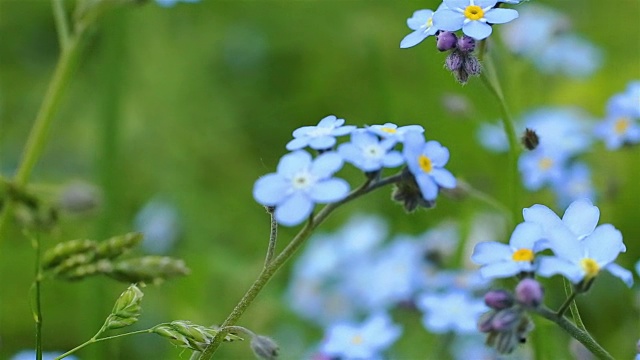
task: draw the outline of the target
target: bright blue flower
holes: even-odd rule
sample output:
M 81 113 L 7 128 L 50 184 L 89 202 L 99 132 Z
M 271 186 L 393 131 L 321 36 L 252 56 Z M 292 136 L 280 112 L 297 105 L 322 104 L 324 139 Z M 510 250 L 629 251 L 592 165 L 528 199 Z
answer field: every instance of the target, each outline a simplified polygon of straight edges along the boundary
M 512 234 L 508 245 L 494 241 L 478 243 L 475 247 L 471 258 L 474 262 L 483 266 L 479 269 L 482 276 L 489 279 L 510 277 L 518 274 L 522 272 L 531 272 L 535 270 L 534 265 L 535 253 L 541 250 L 539 246 L 544 237 L 543 228 L 537 224 L 524 222 L 518 225 Z
M 418 10 L 413 13 L 412 17 L 407 19 L 407 26 L 414 31 L 403 38 L 400 45 L 401 48 L 408 48 L 417 45 L 429 36 L 435 35 L 438 30 L 433 23 L 433 17 L 434 11 L 427 9 Z M 440 8 L 444 7 L 444 4 L 440 4 Z
M 283 156 L 278 164 L 277 173 L 267 174 L 256 181 L 253 191 L 254 197 L 258 203 L 267 206 L 275 206 L 275 215 L 277 222 L 287 226 L 297 225 L 306 219 L 312 212 L 315 203 L 329 203 L 343 199 L 349 193 L 349 185 L 345 180 L 332 177 L 335 172 L 342 168 L 343 162 L 342 158 L 335 152 L 327 152 L 319 155 L 314 161 L 309 153 L 299 150 Z
M 449 150 L 436 141 L 430 141 L 426 142 L 422 134 L 418 132 L 410 131 L 405 134 L 405 139 L 403 151 L 403 155 L 410 171 L 415 178 L 424 199 L 428 201 L 435 200 L 438 194 L 439 187 L 448 188 L 454 188 L 456 185 L 456 179 L 449 171 L 444 168 L 449 159 Z
M 155 0 L 157 4 L 163 7 L 171 7 L 182 1 L 182 2 L 193 3 L 201 1 L 199 0 Z
M 465 292 L 459 291 L 453 291 L 445 294 L 438 294 L 428 293 L 423 295 L 418 298 L 416 305 L 423 313 L 423 324 L 427 330 L 436 333 L 445 333 L 451 331 L 460 334 L 467 334 L 477 332 L 477 322 L 481 314 L 487 311 L 488 309 L 482 300 L 473 298 Z
M 446 7 L 438 10 L 433 16 L 433 21 L 439 30 L 454 31 L 462 29 L 463 33 L 477 40 L 481 40 L 487 38 L 492 32 L 492 28 L 489 24 L 503 24 L 518 18 L 518 12 L 512 9 L 494 8 L 498 0 L 443 0 Z
M 554 148 L 549 149 L 543 146 L 539 146 L 534 150 L 522 154 L 518 160 L 518 167 L 522 175 L 524 186 L 529 190 L 534 191 L 538 190 L 547 184 L 551 184 L 562 179 L 565 166 L 567 159 L 567 154 Z
M 321 353 L 328 356 L 348 360 L 373 359 L 392 345 L 398 338 L 401 334 L 402 330 L 398 325 L 393 324 L 391 318 L 386 314 L 381 313 L 370 316 L 363 324 L 357 324 L 345 322 L 335 324 L 328 329 L 324 340 L 320 348 Z
M 333 114 L 322 119 L 317 126 L 304 126 L 295 130 L 293 134 L 294 139 L 287 143 L 286 148 L 289 150 L 298 150 L 308 146 L 316 150 L 324 150 L 332 148 L 336 142 L 336 136 L 342 136 L 350 133 L 357 128 L 354 126 L 343 126 L 345 119 L 339 119 Z
M 363 129 L 359 129 L 351 134 L 351 142 L 342 144 L 338 147 L 338 153 L 347 161 L 363 171 L 368 172 L 379 170 L 383 167 L 396 167 L 402 165 L 404 161 L 403 157 L 398 151 L 392 150 L 396 142 L 391 139 L 379 140 L 378 137 L 370 133 Z
M 604 141 L 607 149 L 612 150 L 618 149 L 625 144 L 635 144 L 640 143 L 640 126 L 630 113 L 626 112 L 622 109 L 618 110 L 615 112 L 609 113 L 605 121 L 596 125 L 594 131 L 596 136 Z
M 386 123 L 383 125 L 375 125 L 367 126 L 367 130 L 372 133 L 384 139 L 388 139 L 393 140 L 400 143 L 404 142 L 404 138 L 405 134 L 409 132 L 413 132 L 424 133 L 424 128 L 419 125 L 410 125 L 398 127 L 398 125 L 391 123 Z
M 553 182 L 552 187 L 556 195 L 558 204 L 561 208 L 565 208 L 571 203 L 576 200 L 585 198 L 591 200 L 595 200 L 595 191 L 591 179 L 591 172 L 589 168 L 585 163 L 580 162 L 572 164 L 564 173 L 564 176 L 560 179 Z

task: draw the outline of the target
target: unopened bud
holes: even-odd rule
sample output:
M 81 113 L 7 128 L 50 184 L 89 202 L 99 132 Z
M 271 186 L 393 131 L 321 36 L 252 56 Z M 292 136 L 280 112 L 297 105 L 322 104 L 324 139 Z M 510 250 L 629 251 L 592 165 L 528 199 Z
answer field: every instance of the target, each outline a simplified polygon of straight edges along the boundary
M 156 284 L 160 283 L 165 280 L 173 277 L 184 276 L 190 273 L 183 260 L 175 259 L 170 257 L 160 256 L 144 256 L 142 257 L 129 259 L 120 261 L 114 264 L 112 273 L 106 274 L 118 280 L 129 282 L 148 282 Z
M 522 311 L 518 309 L 511 308 L 507 309 L 504 309 L 496 313 L 493 317 L 491 323 L 492 328 L 496 331 L 501 332 L 509 331 L 515 327 L 519 323 L 522 316 Z
M 535 131 L 531 129 L 527 128 L 526 128 L 524 133 L 521 138 L 521 141 L 525 148 L 529 150 L 534 150 L 539 144 L 539 137 Z
M 89 252 L 95 249 L 96 245 L 94 241 L 83 239 L 78 240 L 72 240 L 63 242 L 58 244 L 44 253 L 43 260 L 43 269 L 49 269 L 59 264 L 66 259 L 73 255 Z
M 476 40 L 466 35 L 464 35 L 464 36 L 458 39 L 457 40 L 457 48 L 461 51 L 467 53 L 473 52 L 475 48 L 476 44 Z
M 505 290 L 491 290 L 485 294 L 484 299 L 486 305 L 494 309 L 499 310 L 505 309 L 510 307 L 514 305 L 514 300 L 513 295 L 509 292 Z
M 136 284 L 131 284 L 120 296 L 116 302 L 113 309 L 106 322 L 106 328 L 111 329 L 119 328 L 130 325 L 137 322 L 142 309 L 140 304 L 144 294 L 138 287 Z
M 492 324 L 493 316 L 497 313 L 494 311 L 490 311 L 481 315 L 478 321 L 478 329 L 479 331 L 484 333 L 488 333 L 494 330 Z
M 522 279 L 516 287 L 515 294 L 516 298 L 519 303 L 527 307 L 534 308 L 538 306 L 542 303 L 544 294 L 543 288 L 539 282 L 531 278 Z
M 435 201 L 431 201 L 425 200 L 416 182 L 414 177 L 407 168 L 403 168 L 403 179 L 396 183 L 392 192 L 392 198 L 394 201 L 402 203 L 405 209 L 408 213 L 415 211 L 418 206 L 421 206 L 427 208 L 431 208 L 435 206 Z
M 255 335 L 251 340 L 250 346 L 252 350 L 256 357 L 262 360 L 274 360 L 278 358 L 279 348 L 276 342 L 270 338 L 265 336 L 259 335 Z
M 142 241 L 143 235 L 140 233 L 133 232 L 122 235 L 113 237 L 98 243 L 96 254 L 97 258 L 114 258 L 119 256 L 137 246 Z
M 479 75 L 481 73 L 481 69 L 482 69 L 481 65 L 477 58 L 473 55 L 467 55 L 463 66 L 464 70 L 471 76 Z
M 458 40 L 456 35 L 452 32 L 446 31 L 440 31 L 436 36 L 436 42 L 437 48 L 440 52 L 451 50 L 456 48 L 456 44 Z
M 465 57 L 461 52 L 457 51 L 454 51 L 449 54 L 445 60 L 445 65 L 447 69 L 453 72 L 462 69 L 463 66 L 465 61 Z

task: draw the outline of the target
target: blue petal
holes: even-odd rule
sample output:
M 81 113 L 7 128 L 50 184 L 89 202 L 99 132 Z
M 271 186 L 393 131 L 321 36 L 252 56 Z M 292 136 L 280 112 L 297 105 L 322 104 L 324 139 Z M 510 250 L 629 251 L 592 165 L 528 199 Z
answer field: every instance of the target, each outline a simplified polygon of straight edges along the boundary
M 517 274 L 522 271 L 520 265 L 515 262 L 511 261 L 509 262 L 503 262 L 495 263 L 484 266 L 479 270 L 482 277 L 486 279 L 503 278 L 513 276 Z
M 404 159 L 402 155 L 397 151 L 392 151 L 385 155 L 385 156 L 382 161 L 383 166 L 389 168 L 393 167 L 397 167 L 403 164 L 404 163 Z
M 573 233 L 564 225 L 560 225 L 552 228 L 548 231 L 548 240 L 551 248 L 556 256 L 575 263 L 578 263 L 583 256 L 582 247 L 579 241 Z
M 418 185 L 422 194 L 424 199 L 430 201 L 436 199 L 438 194 L 438 187 L 432 178 L 428 175 L 424 174 L 420 174 L 416 175 L 414 174 Z
M 523 217 L 526 222 L 533 222 L 538 224 L 542 226 L 545 230 L 562 224 L 562 222 L 558 216 L 550 209 L 544 205 L 536 204 L 528 208 L 523 209 Z
M 277 173 L 285 177 L 290 177 L 301 170 L 307 168 L 311 163 L 312 159 L 310 154 L 303 150 L 299 150 L 287 154 L 282 157 L 279 162 L 277 168 Z
M 515 19 L 519 16 L 517 11 L 513 9 L 503 9 L 499 8 L 497 9 L 491 9 L 485 13 L 485 18 L 489 23 L 496 24 L 501 24 L 509 22 Z
M 593 205 L 589 199 L 580 199 L 582 200 L 577 200 L 570 204 L 563 216 L 562 221 L 575 235 L 581 238 L 591 233 L 596 228 L 600 214 L 599 208 Z
M 323 150 L 332 148 L 335 144 L 336 143 L 336 139 L 334 137 L 330 136 L 322 136 L 318 137 L 315 137 L 311 139 L 310 138 L 309 145 L 310 147 L 317 150 Z
M 535 243 L 543 238 L 543 234 L 542 227 L 536 223 L 525 222 L 517 225 L 512 234 L 510 240 L 510 245 L 516 249 L 533 249 Z
M 499 0 L 475 0 L 474 4 L 484 9 L 485 9 L 488 7 L 494 7 L 498 1 Z
M 320 203 L 326 203 L 335 202 L 341 200 L 348 195 L 349 189 L 349 185 L 344 179 L 333 178 L 328 180 L 320 182 L 314 185 L 309 191 L 309 195 L 313 201 Z
M 561 274 L 575 284 L 579 282 L 584 278 L 584 274 L 578 266 L 557 257 L 544 256 L 539 259 L 538 265 L 535 273 L 544 277 L 550 277 L 556 274 Z
M 317 157 L 311 166 L 310 172 L 314 175 L 321 179 L 328 178 L 343 167 L 343 159 L 338 153 L 334 152 L 326 152 Z
M 352 133 L 355 129 L 356 131 L 357 127 L 352 125 L 344 125 L 346 126 L 341 126 L 336 128 L 331 131 L 331 135 L 334 136 L 343 136 Z
M 622 233 L 610 224 L 605 224 L 598 227 L 588 236 L 582 241 L 586 256 L 595 260 L 602 265 L 610 263 L 614 261 L 620 253 L 623 246 Z
M 303 126 L 293 131 L 292 136 L 295 138 L 306 136 L 309 132 L 313 131 L 318 127 L 314 126 Z
M 500 262 L 511 260 L 512 256 L 512 252 L 511 248 L 507 245 L 499 242 L 492 241 L 490 242 L 481 242 L 476 245 L 471 256 L 471 260 L 477 264 L 482 265 L 486 265 L 491 263 Z
M 424 147 L 424 153 L 432 162 L 433 166 L 438 167 L 443 167 L 448 162 L 449 158 L 449 150 L 436 141 L 427 141 Z
M 427 23 L 427 22 L 432 16 L 434 12 L 428 9 L 421 9 L 423 10 L 418 10 L 413 13 L 412 17 L 407 19 L 407 25 L 410 29 L 415 30 L 420 30 L 421 27 Z
M 463 25 L 462 29 L 463 29 L 464 34 L 468 35 L 476 40 L 481 40 L 487 38 L 492 32 L 492 27 L 485 23 L 475 20 L 477 21 L 471 21 Z
M 448 170 L 441 168 L 439 169 L 437 168 L 432 170 L 430 174 L 438 185 L 444 188 L 450 189 L 455 187 L 457 182 L 456 179 Z
M 420 30 L 416 30 L 403 38 L 400 44 L 400 48 L 409 48 L 414 46 L 418 44 L 428 37 L 428 36 L 424 31 Z
M 433 16 L 433 26 L 440 30 L 451 31 L 455 31 L 460 30 L 463 26 L 465 18 L 463 14 L 449 9 L 442 9 L 435 12 Z
M 611 263 L 604 268 L 611 273 L 613 275 L 619 278 L 630 288 L 633 284 L 633 277 L 632 273 L 628 270 L 623 268 L 617 264 L 613 263 Z
M 337 117 L 333 115 L 329 115 L 324 118 L 319 122 L 317 126 L 320 127 L 336 127 L 340 126 L 344 123 L 344 119 L 337 119 Z
M 293 226 L 298 224 L 308 218 L 312 211 L 314 203 L 307 198 L 303 193 L 295 193 L 282 203 L 276 206 L 275 215 L 277 222 L 286 226 Z
M 288 190 L 290 189 L 290 183 L 285 178 L 278 174 L 272 173 L 259 178 L 254 185 L 253 192 L 254 199 L 260 204 L 268 206 L 274 206 L 278 204 L 286 198 Z
M 292 151 L 301 149 L 308 145 L 309 141 L 309 138 L 305 137 L 300 137 L 293 139 L 286 144 L 286 149 Z
M 443 0 L 443 4 L 450 9 L 464 9 L 470 4 L 469 0 Z

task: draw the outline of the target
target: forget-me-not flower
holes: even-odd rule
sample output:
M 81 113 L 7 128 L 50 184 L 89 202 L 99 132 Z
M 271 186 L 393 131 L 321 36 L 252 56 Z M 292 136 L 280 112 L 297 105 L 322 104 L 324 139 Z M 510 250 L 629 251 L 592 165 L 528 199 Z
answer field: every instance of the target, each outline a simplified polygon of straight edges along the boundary
M 182 1 L 182 2 L 193 3 L 201 1 L 199 0 L 155 0 L 157 4 L 163 7 L 171 7 Z
M 591 75 L 600 68 L 603 62 L 603 51 L 592 43 L 582 37 L 575 34 L 563 34 L 554 37 L 534 56 L 530 58 L 540 70 L 545 73 L 559 73 L 578 78 L 585 78 Z
M 348 162 L 365 172 L 370 172 L 379 170 L 383 167 L 396 167 L 402 165 L 404 160 L 401 154 L 393 148 L 396 142 L 391 139 L 378 140 L 379 138 L 363 129 L 355 130 L 351 135 L 351 142 L 342 144 L 338 147 L 338 153 Z
M 503 24 L 518 18 L 518 11 L 511 9 L 495 8 L 498 0 L 443 0 L 446 7 L 438 10 L 433 16 L 433 20 L 437 25 L 439 30 L 452 31 L 456 31 L 462 29 L 463 33 L 477 40 L 481 40 L 487 38 L 492 32 L 492 28 L 490 24 Z
M 617 110 L 617 111 L 610 113 L 605 121 L 596 125 L 594 131 L 596 136 L 604 141 L 607 149 L 612 150 L 618 149 L 625 144 L 633 144 L 640 143 L 640 125 L 638 125 L 636 120 L 628 113 L 622 110 Z
M 320 348 L 320 352 L 325 355 L 342 359 L 356 360 L 357 359 L 370 359 L 374 358 L 393 344 L 401 334 L 402 330 L 398 325 L 393 324 L 391 318 L 386 314 L 381 313 L 372 315 L 363 324 L 357 324 L 344 322 L 335 324 L 327 330 L 327 334 Z
M 607 104 L 607 113 L 625 113 L 633 118 L 640 119 L 640 81 L 633 81 L 629 83 L 625 92 L 616 94 L 610 98 Z
M 518 225 L 513 232 L 508 245 L 497 242 L 481 242 L 475 246 L 471 259 L 476 263 L 482 265 L 480 272 L 484 278 L 502 278 L 516 275 L 522 272 L 531 272 L 535 270 L 534 265 L 535 253 L 541 250 L 539 247 L 544 236 L 542 227 L 537 224 L 524 222 Z
M 556 195 L 557 201 L 560 207 L 565 208 L 575 200 L 586 198 L 592 200 L 595 198 L 595 191 L 591 179 L 591 172 L 588 166 L 582 162 L 576 162 L 571 165 L 566 170 L 563 177 L 553 182 L 552 187 L 553 190 Z
M 439 187 L 448 188 L 454 188 L 456 185 L 456 179 L 449 171 L 444 168 L 449 159 L 449 150 L 436 141 L 430 141 L 426 142 L 422 134 L 418 132 L 410 131 L 405 134 L 405 139 L 403 151 L 403 155 L 410 171 L 413 175 L 424 199 L 428 201 L 435 200 L 438 194 Z
M 416 304 L 419 309 L 423 311 L 423 324 L 427 330 L 436 333 L 444 333 L 451 331 L 461 334 L 466 334 L 477 332 L 477 322 L 481 314 L 487 311 L 488 309 L 482 300 L 473 298 L 464 291 L 453 291 L 442 294 L 436 294 L 428 293 L 419 297 Z
M 538 190 L 547 184 L 550 184 L 562 178 L 567 158 L 567 154 L 554 148 L 549 148 L 542 146 L 538 146 L 535 150 L 522 154 L 518 160 L 518 167 L 522 175 L 524 186 L 529 190 L 533 191 Z
M 560 226 L 564 226 L 571 231 L 577 240 L 581 240 L 593 232 L 596 227 L 599 220 L 600 212 L 598 207 L 594 206 L 589 199 L 580 199 L 571 203 L 567 208 L 561 218 L 545 205 L 536 204 L 528 208 L 523 209 L 523 217 L 525 221 L 540 225 L 545 233 L 545 237 L 548 237 L 549 231 L 553 228 Z
M 375 125 L 367 126 L 366 129 L 370 132 L 384 139 L 389 139 L 398 142 L 403 143 L 405 134 L 409 132 L 413 132 L 424 133 L 424 128 L 419 125 L 413 125 L 399 126 L 395 124 L 391 123 L 386 123 L 382 125 Z
M 254 197 L 258 203 L 267 206 L 275 206 L 275 217 L 278 222 L 287 226 L 297 225 L 306 219 L 312 212 L 315 203 L 329 203 L 343 199 L 349 193 L 349 185 L 345 180 L 332 177 L 335 172 L 342 168 L 343 162 L 342 158 L 335 152 L 322 153 L 314 161 L 310 154 L 305 151 L 300 150 L 284 155 L 277 166 L 277 173 L 267 174 L 256 181 L 253 190 Z
M 433 16 L 435 12 L 429 9 L 416 10 L 411 17 L 407 19 L 407 26 L 414 31 L 403 38 L 400 45 L 401 48 L 407 48 L 412 47 L 418 44 L 428 37 L 436 34 L 439 29 L 433 25 Z M 438 9 L 446 7 L 443 2 Z
M 332 148 L 336 143 L 336 136 L 342 136 L 350 133 L 357 128 L 351 125 L 344 125 L 345 119 L 339 119 L 333 115 L 329 115 L 322 119 L 317 126 L 304 126 L 294 130 L 293 135 L 294 139 L 288 142 L 286 146 L 286 150 L 298 150 L 308 146 L 316 150 L 326 150 Z

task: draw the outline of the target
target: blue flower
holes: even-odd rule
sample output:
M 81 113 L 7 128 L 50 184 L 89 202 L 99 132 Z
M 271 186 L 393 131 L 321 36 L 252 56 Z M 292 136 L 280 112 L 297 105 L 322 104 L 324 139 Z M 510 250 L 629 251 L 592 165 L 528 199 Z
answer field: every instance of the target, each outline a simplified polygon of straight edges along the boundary
M 424 199 L 428 201 L 435 200 L 438 194 L 439 187 L 448 188 L 454 188 L 456 185 L 456 179 L 449 171 L 444 168 L 449 159 L 449 150 L 436 141 L 425 142 L 423 135 L 418 132 L 410 131 L 405 134 L 405 139 L 403 151 L 403 155 L 410 171 L 413 175 Z
M 494 8 L 498 0 L 443 0 L 446 7 L 438 10 L 433 16 L 433 21 L 440 30 L 455 31 L 462 29 L 463 33 L 477 40 L 481 40 L 488 37 L 492 32 L 492 28 L 490 24 L 503 24 L 518 18 L 518 12 L 512 9 Z
M 607 103 L 607 113 L 627 113 L 631 117 L 636 119 L 640 118 L 640 81 L 633 81 L 629 83 L 625 92 L 614 95 Z
M 284 155 L 278 164 L 277 173 L 267 174 L 256 181 L 253 190 L 253 195 L 257 202 L 266 206 L 275 206 L 275 217 L 278 222 L 287 226 L 297 225 L 306 219 L 311 213 L 315 203 L 329 203 L 343 199 L 349 193 L 349 184 L 342 179 L 332 178 L 333 174 L 343 166 L 343 159 L 335 152 L 329 152 L 322 154 L 313 161 L 310 154 L 301 150 Z
M 158 198 L 148 202 L 135 217 L 135 226 L 136 230 L 144 234 L 144 239 L 142 246 L 146 250 L 152 253 L 160 254 L 167 253 L 175 243 L 180 233 L 180 223 L 178 214 L 176 208 L 170 203 Z
M 419 125 L 410 125 L 398 127 L 398 125 L 391 123 L 386 123 L 383 125 L 372 125 L 365 128 L 370 132 L 384 139 L 390 139 L 396 142 L 403 142 L 405 134 L 409 132 L 413 132 L 424 133 L 424 128 Z
M 543 228 L 537 224 L 524 222 L 518 225 L 512 234 L 508 245 L 494 241 L 478 243 L 475 247 L 471 259 L 476 263 L 482 265 L 480 272 L 484 278 L 502 278 L 516 275 L 522 272 L 531 272 L 535 270 L 534 265 L 535 253 L 541 250 L 539 247 L 540 240 L 543 240 Z
M 633 144 L 640 143 L 640 126 L 630 113 L 626 112 L 625 109 L 616 108 L 614 112 L 609 113 L 605 121 L 596 125 L 594 130 L 596 137 L 601 138 L 605 143 L 606 149 L 613 150 L 620 148 L 623 144 Z
M 184 2 L 193 3 L 201 1 L 199 0 L 155 0 L 157 4 L 163 7 L 171 7 L 175 5 L 179 2 L 181 1 Z
M 436 294 L 428 293 L 419 297 L 416 304 L 419 309 L 424 313 L 422 322 L 426 329 L 435 333 L 445 333 L 451 331 L 460 334 L 466 334 L 477 332 L 477 323 L 481 314 L 487 311 L 488 309 L 482 300 L 470 297 L 466 292 L 460 291 L 453 291 L 445 294 Z
M 14 355 L 10 360 L 32 360 L 36 358 L 36 352 L 33 350 L 22 350 Z M 43 352 L 42 357 L 43 360 L 53 360 L 63 354 L 60 352 Z M 65 359 L 72 360 L 77 360 L 78 358 L 74 356 L 69 356 Z
M 395 342 L 403 330 L 397 325 L 393 324 L 389 316 L 383 313 L 371 315 L 363 324 L 357 324 L 344 322 L 335 324 L 328 329 L 324 340 L 320 347 L 320 351 L 327 356 L 353 360 L 358 359 L 370 359 L 374 358 L 389 347 Z
M 439 29 L 434 26 L 433 21 L 433 17 L 434 11 L 427 9 L 418 10 L 413 13 L 412 17 L 407 19 L 407 26 L 414 31 L 403 38 L 400 45 L 401 48 L 408 48 L 417 45 L 429 36 L 435 35 Z M 444 7 L 444 4 L 440 4 L 440 8 Z
M 338 152 L 344 159 L 363 171 L 368 172 L 379 170 L 383 167 L 396 167 L 401 165 L 404 161 L 403 157 L 398 151 L 392 150 L 396 142 L 391 139 L 387 139 L 380 141 L 377 136 L 367 132 L 363 129 L 351 133 L 351 142 L 342 144 L 338 147 Z
M 565 208 L 571 203 L 576 200 L 585 198 L 592 200 L 595 198 L 595 192 L 591 180 L 591 173 L 589 167 L 584 163 L 581 162 L 572 164 L 564 173 L 564 176 L 560 179 L 553 182 L 552 187 L 557 198 L 557 201 L 560 207 Z
M 339 119 L 333 114 L 322 119 L 317 126 L 304 126 L 295 130 L 293 134 L 294 139 L 287 143 L 286 148 L 289 150 L 298 150 L 308 146 L 316 150 L 324 150 L 332 148 L 336 142 L 336 136 L 342 136 L 350 133 L 357 127 L 353 126 L 343 126 L 345 119 Z
M 537 224 L 542 227 L 546 238 L 551 229 L 559 226 L 563 226 L 569 229 L 578 240 L 583 239 L 594 231 L 599 220 L 600 212 L 598 207 L 594 206 L 589 199 L 580 199 L 571 203 L 565 211 L 562 219 L 546 206 L 540 204 L 536 204 L 528 208 L 523 209 L 523 217 L 525 221 Z
M 549 148 L 542 146 L 538 146 L 535 150 L 522 154 L 518 160 L 518 167 L 522 175 L 525 188 L 532 191 L 538 190 L 543 186 L 559 180 L 563 177 L 563 173 L 567 158 L 567 154 L 554 148 Z
M 578 78 L 584 78 L 593 74 L 596 70 L 600 68 L 603 62 L 603 55 L 602 50 L 590 42 L 575 34 L 565 34 L 554 37 L 550 42 L 549 41 L 541 51 L 531 58 L 537 67 L 544 73 L 559 73 Z

